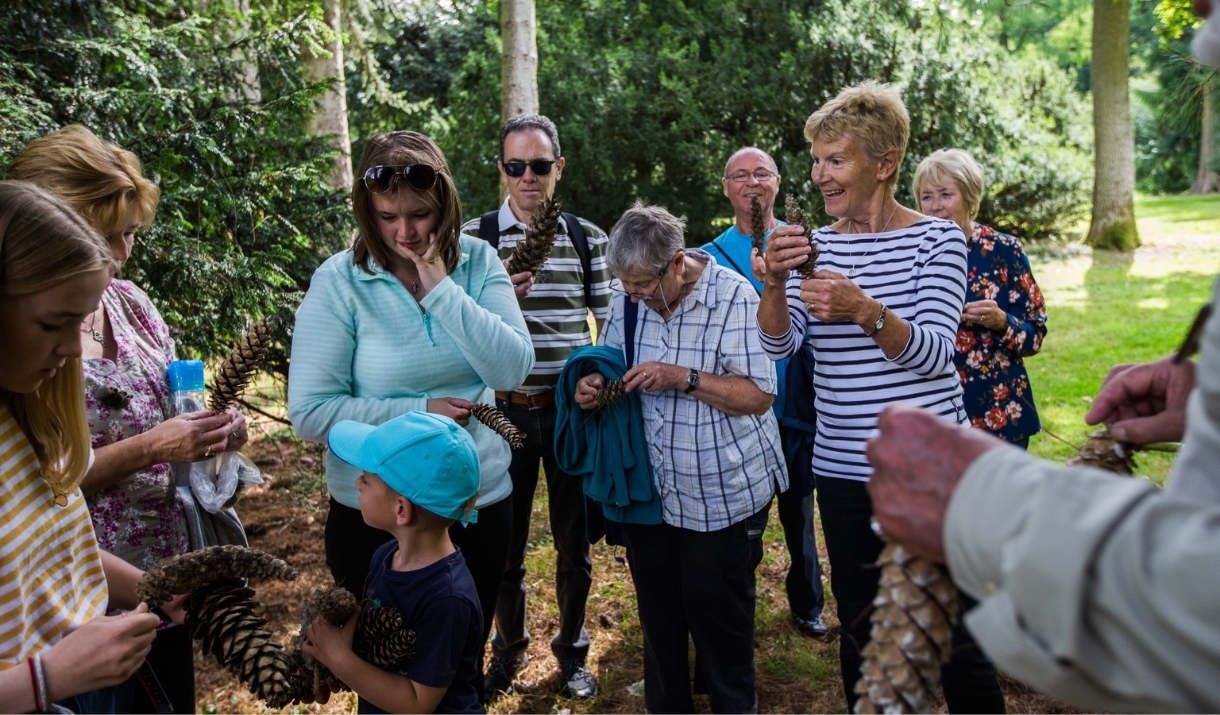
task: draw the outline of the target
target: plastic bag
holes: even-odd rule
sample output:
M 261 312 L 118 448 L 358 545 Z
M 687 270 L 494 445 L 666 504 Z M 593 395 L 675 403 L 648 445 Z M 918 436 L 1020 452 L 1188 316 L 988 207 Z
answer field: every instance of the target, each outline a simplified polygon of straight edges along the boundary
M 260 470 L 245 456 L 236 452 L 226 452 L 211 459 L 189 464 L 189 485 L 201 507 L 211 514 L 221 511 L 237 491 L 241 481 L 243 490 L 253 484 L 261 484 L 263 480 Z

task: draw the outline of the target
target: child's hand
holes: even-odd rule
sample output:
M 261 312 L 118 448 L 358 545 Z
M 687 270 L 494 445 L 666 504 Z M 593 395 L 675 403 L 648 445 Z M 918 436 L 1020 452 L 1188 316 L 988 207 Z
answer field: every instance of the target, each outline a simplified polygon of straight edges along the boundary
M 333 671 L 337 670 L 336 665 L 344 657 L 352 654 L 352 646 L 355 628 L 360 609 L 357 610 L 342 627 L 333 625 L 321 616 L 315 618 L 306 631 L 301 650 L 321 662 Z

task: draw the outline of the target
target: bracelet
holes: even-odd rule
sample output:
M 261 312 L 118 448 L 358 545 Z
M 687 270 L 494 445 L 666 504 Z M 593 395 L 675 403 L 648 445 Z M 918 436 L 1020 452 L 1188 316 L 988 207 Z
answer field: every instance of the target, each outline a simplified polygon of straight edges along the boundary
M 27 659 L 32 685 L 34 696 L 34 711 L 41 713 L 43 708 L 40 697 L 36 672 L 36 668 L 33 657 Z
M 28 659 L 32 682 L 34 689 L 36 712 L 43 713 L 50 712 L 50 703 L 48 699 L 48 695 L 45 676 L 40 654 L 36 654 Z

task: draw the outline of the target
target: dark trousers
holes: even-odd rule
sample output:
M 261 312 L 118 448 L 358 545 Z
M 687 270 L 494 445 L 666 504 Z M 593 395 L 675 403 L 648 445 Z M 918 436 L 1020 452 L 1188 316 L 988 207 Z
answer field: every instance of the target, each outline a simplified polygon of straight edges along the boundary
M 555 584 L 559 613 L 559 626 L 551 641 L 552 652 L 560 662 L 586 659 L 590 643 L 584 624 L 587 598 L 592 583 L 590 551 L 582 479 L 559 470 L 554 457 L 554 438 L 556 411 L 554 406 L 534 410 L 498 400 L 496 405 L 526 435 L 523 446 L 515 450 L 509 470 L 512 481 L 513 526 L 506 567 L 495 611 L 495 634 L 491 640 L 494 655 L 515 658 L 528 648 L 530 637 L 526 624 L 525 562 L 533 503 L 541 464 L 546 477 L 550 526 L 556 551 Z
M 787 599 L 793 615 L 810 621 L 821 615 L 824 605 L 824 592 L 814 530 L 814 512 L 812 462 L 812 436 L 802 431 L 780 427 L 790 483 L 788 490 L 779 493 L 777 500 L 779 521 L 782 527 L 791 562 L 785 581 Z
M 875 564 L 884 544 L 871 528 L 872 506 L 865 482 L 836 478 L 819 478 L 818 483 L 818 500 L 831 568 L 831 588 L 836 600 L 841 627 L 840 640 L 840 660 L 848 712 L 853 711 L 857 696 L 853 690 L 860 675 L 861 651 L 869 639 L 871 604 L 878 590 L 879 572 Z M 995 668 L 978 647 L 962 624 L 953 632 L 953 654 L 950 662 L 942 667 L 942 686 L 949 711 L 955 713 L 1004 713 L 1005 707 Z M 965 609 L 974 603 L 963 600 Z
M 146 662 L 150 666 L 175 713 L 196 713 L 194 665 L 191 639 L 187 627 L 175 626 L 157 632 Z M 158 712 L 148 691 L 137 674 L 115 689 L 116 712 L 142 714 Z
M 506 498 L 478 510 L 477 522 L 466 526 L 456 522 L 449 530 L 451 540 L 461 550 L 474 582 L 483 615 L 483 642 L 488 636 L 507 557 L 509 540 L 512 530 L 512 498 Z M 326 561 L 337 584 L 362 595 L 373 555 L 380 546 L 393 537 L 389 533 L 369 526 L 364 522 L 360 511 L 341 504 L 332 498 L 325 533 Z M 477 686 L 482 698 L 482 654 L 480 654 L 480 666 Z
M 756 708 L 754 660 L 755 570 L 762 557 L 762 536 L 770 506 L 739 523 L 718 531 L 700 532 L 668 525 L 621 524 L 636 593 L 645 649 L 645 704 L 650 713 L 689 713 L 694 711 L 688 656 L 688 640 L 694 640 L 699 683 L 707 692 L 713 713 L 744 713 Z

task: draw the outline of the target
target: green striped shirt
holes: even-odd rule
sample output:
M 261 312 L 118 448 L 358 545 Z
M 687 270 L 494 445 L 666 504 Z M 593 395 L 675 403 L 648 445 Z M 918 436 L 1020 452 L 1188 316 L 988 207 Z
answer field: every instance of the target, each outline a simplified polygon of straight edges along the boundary
M 573 351 L 592 343 L 586 313 L 591 310 L 596 320 L 604 320 L 607 316 L 611 297 L 610 284 L 612 277 L 605 260 L 607 236 L 600 228 L 583 219 L 579 219 L 589 242 L 592 275 L 589 305 L 585 301 L 583 268 L 578 254 L 569 237 L 565 221 L 560 219 L 560 233 L 529 294 L 518 302 L 525 319 L 535 352 L 535 365 L 519 390 L 526 392 L 536 392 L 546 388 L 553 388 L 567 359 Z M 506 200 L 499 210 L 499 257 L 506 260 L 524 237 L 526 226 L 517 220 Z M 480 219 L 475 219 L 463 225 L 461 232 L 466 236 L 478 238 Z

